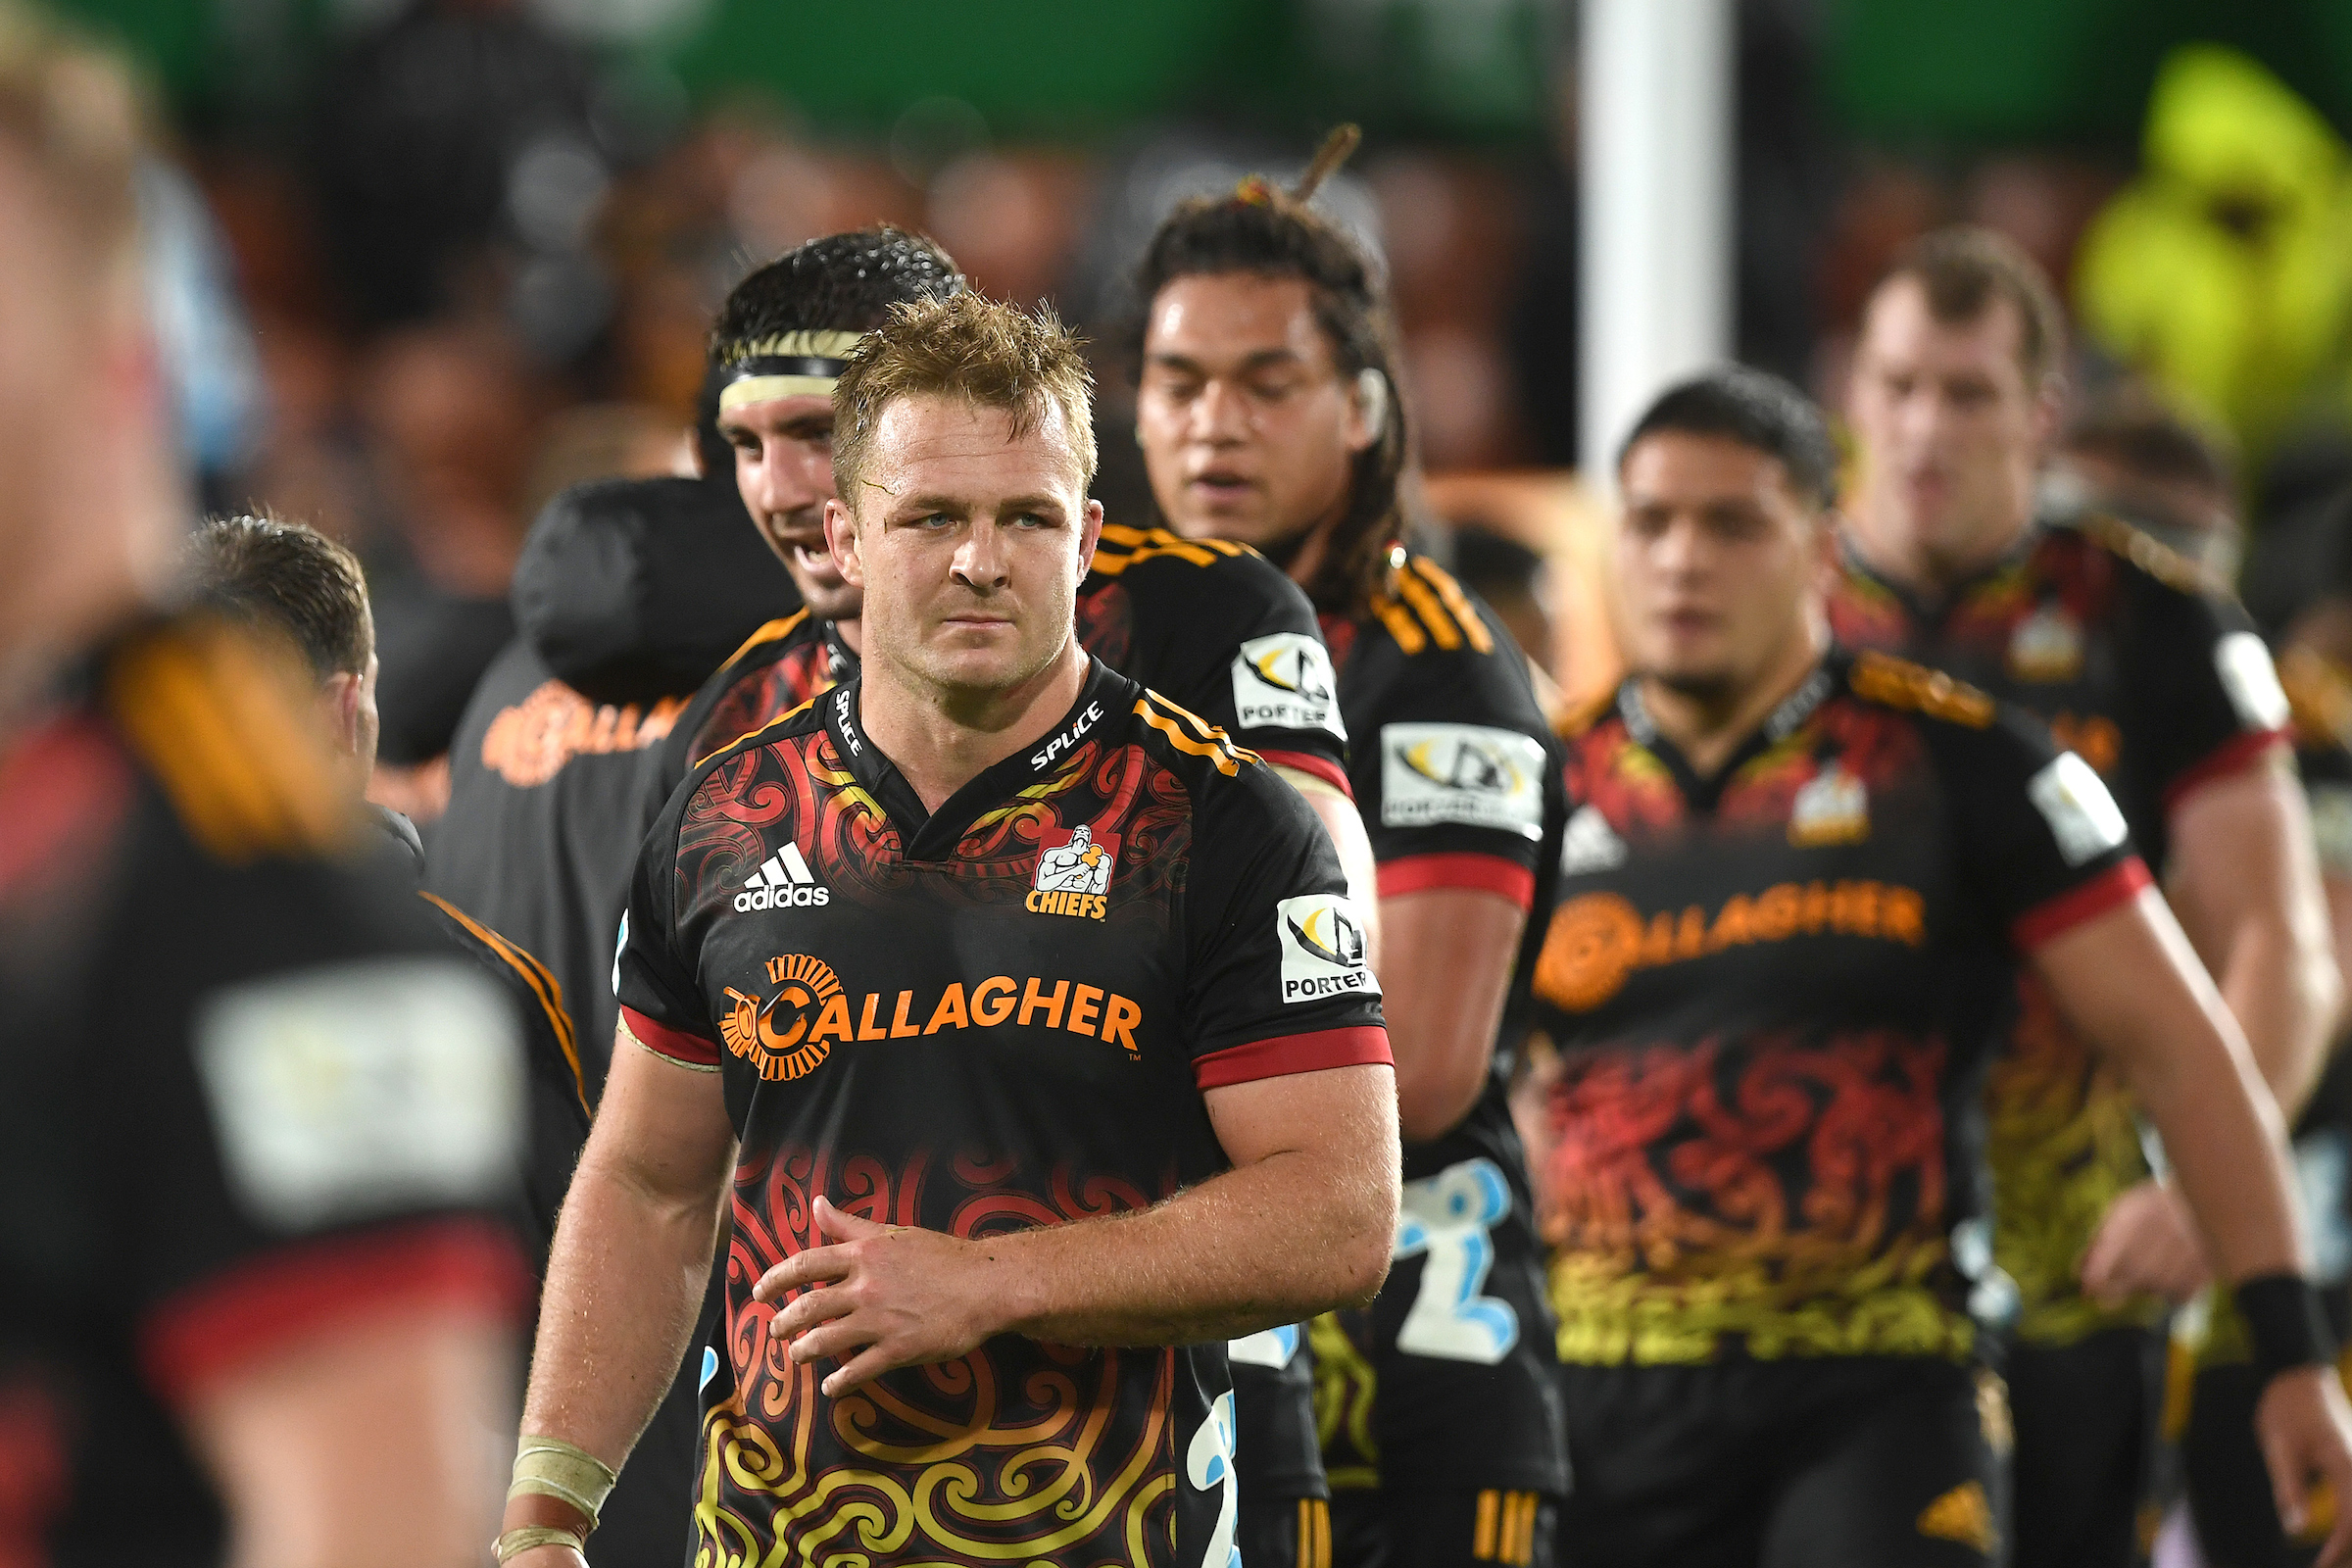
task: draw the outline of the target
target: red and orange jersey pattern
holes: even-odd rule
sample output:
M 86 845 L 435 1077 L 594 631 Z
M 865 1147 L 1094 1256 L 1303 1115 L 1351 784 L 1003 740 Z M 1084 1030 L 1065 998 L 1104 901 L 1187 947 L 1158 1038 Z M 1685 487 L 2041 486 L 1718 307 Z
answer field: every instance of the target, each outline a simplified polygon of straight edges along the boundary
M 900 1371 L 836 1400 L 768 1340 L 751 1286 L 773 1264 L 816 1244 L 808 1214 L 819 1192 L 848 1211 L 970 1238 L 1143 1208 L 1225 1167 L 1202 1096 L 1228 1084 L 1388 1059 L 1374 983 L 1328 836 L 1298 795 L 1221 732 L 1098 662 L 1058 728 L 929 810 L 860 728 L 856 680 L 788 714 L 705 762 L 657 822 L 632 892 L 620 978 L 621 1013 L 638 1042 L 680 1065 L 714 1072 L 741 1142 L 722 1343 L 713 1348 L 698 1522 L 704 1561 L 849 1544 L 883 1560 L 1208 1561 L 1233 1466 L 1233 1411 L 1222 1344 L 1159 1349 L 1080 1349 L 1003 1335 L 958 1360 Z
M 1584 1363 L 1705 1362 L 1735 1348 L 1752 1356 L 1881 1354 L 1962 1356 L 1974 1343 L 1953 1233 L 1983 1211 L 1973 1177 L 1978 1090 L 2019 952 L 2135 894 L 2147 878 L 2110 806 L 2050 801 L 2049 778 L 2075 780 L 2026 719 L 1946 679 L 1882 656 L 1833 657 L 1790 696 L 1717 774 L 1698 777 L 1650 722 L 1636 683 L 1564 738 L 1571 817 L 1534 989 L 1564 1064 L 1549 1105 L 1555 1152 L 1538 1180 L 1562 1359 Z
M 2162 872 L 2173 808 L 2200 785 L 2261 761 L 2279 746 L 2288 707 L 2245 612 L 2197 567 L 2124 523 L 2094 514 L 2033 528 L 2008 555 L 1932 605 L 1878 574 L 1851 549 L 1830 608 L 1833 630 L 1849 647 L 1884 650 L 1933 665 L 2034 713 L 2105 780 L 2149 863 Z M 1994 1175 L 1995 1258 L 2022 1295 L 2019 1334 L 2033 1344 L 2066 1344 L 2106 1326 L 2154 1321 L 2162 1305 L 2150 1298 L 2108 1308 L 2082 1295 L 2077 1263 L 2110 1201 L 2148 1174 L 2128 1089 L 2046 1003 L 2029 991 L 2018 996 L 2009 1036 L 1987 1075 L 1988 1155 Z

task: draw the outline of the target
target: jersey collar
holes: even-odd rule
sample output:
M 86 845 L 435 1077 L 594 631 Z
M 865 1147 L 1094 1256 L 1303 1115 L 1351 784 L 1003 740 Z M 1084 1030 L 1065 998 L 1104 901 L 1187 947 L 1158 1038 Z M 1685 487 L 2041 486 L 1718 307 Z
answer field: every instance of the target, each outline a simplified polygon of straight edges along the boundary
M 1926 630 L 1937 627 L 1981 587 L 2014 570 L 2037 550 L 2050 523 L 2038 514 L 2004 552 L 1942 593 L 1926 595 L 1878 571 L 1860 552 L 1850 531 L 1841 528 L 1838 543 L 1842 568 L 1847 574 L 1870 583 L 1893 599 L 1900 606 L 1909 624 Z
M 1141 687 L 1089 655 L 1087 674 L 1075 702 L 1053 730 L 1036 743 L 991 766 L 963 785 L 935 812 L 926 812 L 918 796 L 894 764 L 864 733 L 858 716 L 862 678 L 854 663 L 852 679 L 821 698 L 824 721 L 853 777 L 881 806 L 899 831 L 904 857 L 910 861 L 951 859 L 973 822 L 986 812 L 1053 778 L 1084 742 L 1112 727 L 1132 710 Z
M 1617 710 L 1631 739 L 1659 759 L 1693 810 L 1712 810 L 1729 781 L 1752 759 L 1784 741 L 1814 715 L 1841 682 L 1850 657 L 1834 646 L 1788 697 L 1784 699 L 1740 744 L 1714 774 L 1701 778 L 1679 749 L 1658 728 L 1642 696 L 1638 677 L 1628 676 L 1617 690 Z

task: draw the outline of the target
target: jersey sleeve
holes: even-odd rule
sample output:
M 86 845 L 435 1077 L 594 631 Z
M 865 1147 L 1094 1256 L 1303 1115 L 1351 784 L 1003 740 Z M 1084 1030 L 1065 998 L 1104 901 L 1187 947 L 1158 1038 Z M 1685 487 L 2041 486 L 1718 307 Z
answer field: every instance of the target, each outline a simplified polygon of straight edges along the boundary
M 1194 847 L 1184 903 L 1190 1050 L 1197 1083 L 1203 1089 L 1333 1067 L 1391 1061 L 1377 982 L 1366 961 L 1364 933 L 1328 836 L 1306 803 L 1266 769 L 1246 764 L 1235 778 L 1214 777 L 1196 808 Z
M 613 982 L 621 1022 L 644 1048 L 679 1065 L 708 1072 L 717 1072 L 722 1055 L 696 982 L 697 969 L 679 928 L 677 847 L 682 819 L 705 775 L 700 768 L 675 791 L 641 847 L 619 933 Z
M 1140 669 L 1122 670 L 1228 733 L 1238 743 L 1274 763 L 1315 776 L 1344 792 L 1349 791 L 1347 733 L 1338 699 L 1336 674 L 1310 601 L 1277 566 L 1252 553 L 1221 559 L 1204 570 L 1166 557 L 1132 567 L 1127 574 L 1138 619 Z
M 1531 906 L 1548 817 L 1546 780 L 1556 769 L 1554 744 L 1533 687 L 1506 635 L 1487 621 L 1489 648 L 1429 646 L 1402 659 L 1367 704 L 1349 704 L 1358 720 L 1352 771 L 1355 795 L 1374 851 L 1383 897 L 1435 889 L 1480 890 L 1500 894 L 1524 910 Z
M 2143 715 L 2139 734 L 2126 734 L 2127 757 L 2137 751 L 2139 774 L 2167 812 L 2202 785 L 2242 770 L 2283 743 L 2290 710 L 2267 648 L 2242 609 L 2220 594 L 2195 592 L 2136 573 L 2135 643 L 2129 657 Z
M 2002 706 L 1983 727 L 1937 722 L 1930 724 L 1953 813 L 1960 858 L 1991 933 L 2021 955 L 2130 901 L 2153 882 L 2131 839 L 2125 816 L 2095 770 L 2073 752 L 2060 752 L 2041 723 L 2023 710 Z
M 457 1305 L 496 1315 L 518 1312 L 530 1286 L 514 1232 L 517 1172 L 524 1146 L 528 1085 L 513 1004 L 485 974 L 443 943 L 406 893 L 324 862 L 272 860 L 243 867 L 204 866 L 206 920 L 172 922 L 169 957 L 153 963 L 137 991 L 154 1034 L 133 1054 L 136 1069 L 109 1074 L 111 1178 L 137 1184 L 108 1222 L 121 1266 L 114 1287 L 134 1307 L 139 1356 L 151 1387 L 179 1403 L 240 1368 L 360 1314 Z

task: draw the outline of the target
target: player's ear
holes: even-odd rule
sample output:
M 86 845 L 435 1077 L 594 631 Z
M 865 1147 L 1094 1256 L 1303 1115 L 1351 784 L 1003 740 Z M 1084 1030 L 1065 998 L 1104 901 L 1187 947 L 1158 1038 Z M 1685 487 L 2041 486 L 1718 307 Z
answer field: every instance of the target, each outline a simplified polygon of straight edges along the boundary
M 1356 373 L 1349 395 L 1349 420 L 1346 435 L 1350 452 L 1360 453 L 1376 445 L 1386 432 L 1392 390 L 1387 376 L 1379 369 L 1368 367 Z
M 856 517 L 849 504 L 837 498 L 829 498 L 824 502 L 823 526 L 829 553 L 848 583 L 860 589 L 866 585 L 858 544 L 858 534 Z
M 1078 576 L 1082 579 L 1091 568 L 1092 561 L 1098 547 L 1104 518 L 1104 509 L 1098 500 L 1089 499 L 1085 505 L 1080 534 Z
M 338 755 L 357 755 L 361 741 L 361 704 L 364 677 L 361 672 L 339 671 L 326 677 L 318 689 L 318 705 L 329 740 Z

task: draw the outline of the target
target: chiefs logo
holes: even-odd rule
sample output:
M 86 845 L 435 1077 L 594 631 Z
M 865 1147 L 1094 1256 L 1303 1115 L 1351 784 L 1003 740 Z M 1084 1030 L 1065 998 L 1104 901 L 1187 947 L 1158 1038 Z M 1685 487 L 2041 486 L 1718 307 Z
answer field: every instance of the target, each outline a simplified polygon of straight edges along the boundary
M 810 1038 L 811 1027 L 827 1004 L 842 996 L 843 989 L 831 967 L 815 957 L 795 954 L 770 958 L 766 966 L 767 979 L 779 989 L 763 1000 L 727 987 L 733 1005 L 720 1019 L 721 1033 L 728 1050 L 752 1063 L 765 1080 L 788 1081 L 803 1077 L 822 1063 L 830 1053 L 829 1039 Z
M 1554 913 L 1539 962 L 1537 984 L 1542 994 L 1567 1010 L 1588 1010 L 1612 998 L 1641 959 L 1644 926 L 1641 913 L 1628 900 L 1613 894 L 1599 893 L 1581 896 L 1560 906 Z

